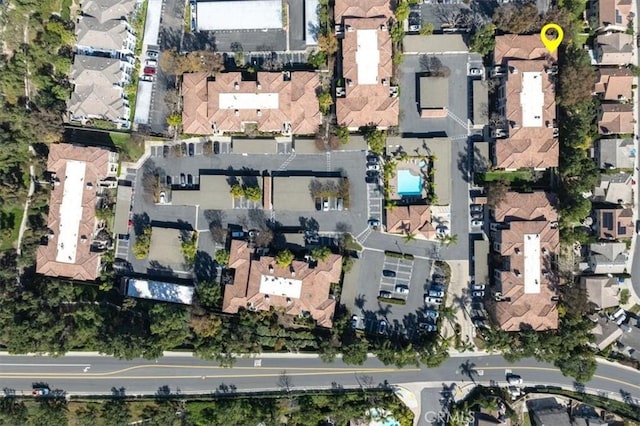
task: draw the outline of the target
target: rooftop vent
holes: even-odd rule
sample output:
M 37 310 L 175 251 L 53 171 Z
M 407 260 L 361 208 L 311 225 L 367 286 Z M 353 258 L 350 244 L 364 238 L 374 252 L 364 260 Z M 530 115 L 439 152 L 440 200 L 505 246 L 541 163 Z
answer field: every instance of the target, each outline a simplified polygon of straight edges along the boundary
M 268 302 L 269 302 L 270 297 L 268 296 L 270 295 L 265 295 L 264 298 L 265 301 Z
M 348 25 L 346 26 L 347 32 L 353 32 L 354 30 L 352 26 L 350 25 Z
M 272 265 L 269 265 L 269 272 L 272 273 L 274 272 L 274 269 Z
M 380 27 L 380 30 L 383 31 L 387 31 L 387 26 L 384 24 L 383 23 Z
M 239 90 L 240 86 L 238 82 L 235 82 L 234 84 L 234 88 L 235 90 Z
M 258 109 L 257 112 L 257 116 L 260 117 L 262 116 L 262 113 L 260 109 Z
M 258 81 L 256 86 L 258 90 L 261 90 L 262 87 L 260 83 Z
M 237 109 L 234 110 L 234 115 L 237 116 L 241 115 L 239 114 L 239 110 Z

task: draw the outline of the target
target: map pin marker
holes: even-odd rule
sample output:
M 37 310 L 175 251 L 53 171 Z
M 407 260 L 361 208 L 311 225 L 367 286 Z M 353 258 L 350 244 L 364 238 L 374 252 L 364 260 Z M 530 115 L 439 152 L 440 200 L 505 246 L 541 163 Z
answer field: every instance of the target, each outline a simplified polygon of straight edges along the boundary
M 555 51 L 563 40 L 563 30 L 558 24 L 550 23 L 545 25 L 542 29 L 540 33 L 541 39 L 544 45 L 549 51 L 551 53 Z M 554 30 L 557 34 L 554 39 L 549 39 L 547 33 L 550 30 Z

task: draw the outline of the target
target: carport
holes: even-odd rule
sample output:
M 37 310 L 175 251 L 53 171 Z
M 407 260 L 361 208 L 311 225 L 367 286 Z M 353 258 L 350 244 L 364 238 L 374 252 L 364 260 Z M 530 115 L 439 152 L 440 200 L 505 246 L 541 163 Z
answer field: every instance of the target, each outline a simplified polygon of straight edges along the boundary
M 242 0 L 240 1 L 231 1 L 197 2 L 197 27 L 199 31 L 236 30 L 275 29 L 283 29 L 282 10 L 282 0 Z
M 235 154 L 274 154 L 278 153 L 276 140 L 271 138 L 265 139 L 250 139 L 232 138 L 232 149 Z

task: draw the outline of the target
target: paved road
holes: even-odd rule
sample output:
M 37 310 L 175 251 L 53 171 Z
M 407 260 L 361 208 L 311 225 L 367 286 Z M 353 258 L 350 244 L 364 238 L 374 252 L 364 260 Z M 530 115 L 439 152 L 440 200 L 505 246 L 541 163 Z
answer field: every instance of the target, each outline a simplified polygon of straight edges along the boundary
M 633 237 L 634 244 L 632 249 L 633 255 L 631 273 L 632 271 L 632 288 L 636 301 L 640 300 L 640 279 L 634 278 L 640 276 L 640 247 L 637 246 L 640 240 L 637 235 Z M 638 94 L 638 90 L 634 89 L 634 105 L 636 117 L 635 130 L 636 138 L 639 133 L 640 113 Z M 635 207 L 635 218 L 638 219 L 638 214 L 640 211 L 640 197 L 636 191 L 635 195 L 637 204 Z M 635 65 L 639 65 L 637 44 L 634 43 L 634 51 Z M 636 169 L 635 176 L 637 183 L 640 178 L 640 174 L 637 169 L 640 165 L 640 159 L 636 159 Z M 640 1 L 635 0 L 636 16 L 640 13 Z M 640 29 L 640 24 L 636 18 L 636 35 Z M 638 85 L 638 77 L 634 77 L 634 84 Z M 636 147 L 638 143 L 638 139 L 636 139 Z
M 332 364 L 324 364 L 314 355 L 265 355 L 252 359 L 242 359 L 232 368 L 219 367 L 216 363 L 197 359 L 186 353 L 173 354 L 157 360 L 150 361 L 138 359 L 127 361 L 91 354 L 72 354 L 59 358 L 35 356 L 10 356 L 5 353 L 0 355 L 0 387 L 28 394 L 34 382 L 46 382 L 52 388 L 62 389 L 71 394 L 112 394 L 115 390 L 129 395 L 165 393 L 203 393 L 233 390 L 242 391 L 275 390 L 281 388 L 283 374 L 287 376 L 287 381 L 294 390 L 317 388 L 370 386 L 424 382 L 430 387 L 450 387 L 453 382 L 463 385 L 471 381 L 465 370 L 474 370 L 473 378 L 484 383 L 493 380 L 504 386 L 507 369 L 522 376 L 526 385 L 541 384 L 572 388 L 576 385 L 571 379 L 563 376 L 554 366 L 528 359 L 511 365 L 498 355 L 470 356 L 463 354 L 449 359 L 438 368 L 411 368 L 399 369 L 384 366 L 376 358 L 371 358 L 361 367 L 352 367 L 338 361 Z M 586 386 L 616 399 L 627 393 L 635 399 L 640 398 L 640 372 L 611 363 L 601 363 L 594 378 Z

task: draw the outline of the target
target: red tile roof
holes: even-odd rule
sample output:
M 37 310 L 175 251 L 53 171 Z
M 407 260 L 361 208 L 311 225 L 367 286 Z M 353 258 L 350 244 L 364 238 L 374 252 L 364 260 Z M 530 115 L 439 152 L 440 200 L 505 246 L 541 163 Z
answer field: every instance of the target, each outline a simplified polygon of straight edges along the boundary
M 557 204 L 557 195 L 553 193 L 542 191 L 537 191 L 529 193 L 507 192 L 505 199 L 500 205 L 495 208 L 493 213 L 496 222 L 510 222 L 516 220 L 544 220 L 554 222 L 558 221 L 558 214 L 555 207 Z
M 97 279 L 100 260 L 99 253 L 89 251 L 95 231 L 95 211 L 98 182 L 109 175 L 115 175 L 116 170 L 111 168 L 113 164 L 109 157 L 115 154 L 102 148 L 81 146 L 68 144 L 52 144 L 50 148 L 47 169 L 56 175 L 59 183 L 52 186 L 48 220 L 48 227 L 52 232 L 49 236 L 47 245 L 39 246 L 37 253 L 36 272 L 43 275 L 64 277 L 79 280 L 90 281 Z M 74 263 L 66 263 L 57 261 L 59 229 L 61 225 L 60 216 L 64 190 L 67 181 L 65 173 L 68 160 L 85 162 L 86 166 L 82 188 L 83 192 L 81 203 L 82 213 L 76 233 L 76 255 Z
M 184 74 L 182 86 L 183 98 L 183 132 L 189 134 L 211 134 L 214 122 L 218 131 L 229 132 L 243 131 L 243 122 L 257 122 L 258 130 L 268 132 L 283 132 L 285 122 L 290 124 L 292 134 L 314 134 L 322 120 L 316 93 L 321 86 L 317 72 L 295 71 L 290 73 L 290 79 L 285 79 L 282 72 L 260 72 L 257 76 L 257 81 L 243 81 L 241 72 L 220 73 L 213 77 L 204 72 Z M 220 108 L 220 95 L 226 94 L 231 95 L 236 94 L 277 94 L 278 109 L 264 108 L 240 109 Z
M 318 325 L 324 327 L 332 327 L 333 316 L 335 309 L 335 300 L 329 297 L 331 283 L 339 283 L 342 269 L 342 256 L 331 254 L 324 262 L 320 261 L 313 269 L 307 262 L 293 261 L 291 268 L 282 268 L 276 264 L 275 258 L 269 256 L 253 257 L 255 251 L 249 247 L 245 241 L 233 240 L 231 244 L 229 266 L 235 272 L 233 284 L 225 286 L 222 310 L 227 313 L 237 313 L 240 308 L 249 308 L 260 310 L 268 310 L 272 307 L 282 308 L 288 315 L 298 315 L 308 312 Z M 289 278 L 302 281 L 300 298 L 296 298 L 279 295 L 261 293 L 261 283 L 263 276 Z M 296 273 L 292 275 L 291 269 Z
M 389 0 L 336 0 L 334 7 L 334 15 L 336 19 L 336 22 L 341 22 L 342 17 L 357 17 L 361 18 L 380 17 L 392 17 L 391 4 Z
M 431 213 L 430 206 L 426 205 L 411 205 L 409 206 L 398 206 L 392 209 L 386 209 L 386 229 L 388 233 L 395 234 L 419 234 L 428 239 L 435 238 L 435 229 L 431 222 Z
M 344 18 L 345 29 L 342 44 L 343 70 L 342 76 L 345 86 L 346 96 L 336 98 L 336 104 L 337 120 L 339 124 L 344 125 L 351 129 L 355 129 L 372 123 L 381 128 L 385 128 L 398 125 L 399 105 L 399 97 L 391 97 L 390 88 L 392 73 L 392 45 L 388 27 L 388 18 Z M 379 54 L 379 59 L 376 84 L 360 84 L 358 73 L 358 35 L 358 30 L 377 30 L 377 46 Z

